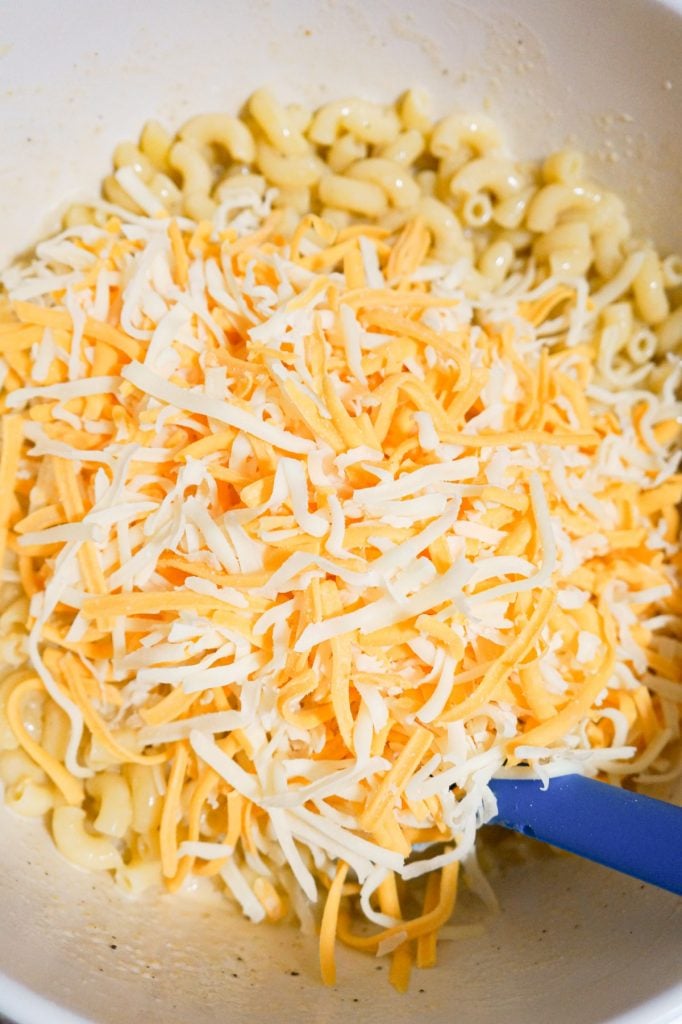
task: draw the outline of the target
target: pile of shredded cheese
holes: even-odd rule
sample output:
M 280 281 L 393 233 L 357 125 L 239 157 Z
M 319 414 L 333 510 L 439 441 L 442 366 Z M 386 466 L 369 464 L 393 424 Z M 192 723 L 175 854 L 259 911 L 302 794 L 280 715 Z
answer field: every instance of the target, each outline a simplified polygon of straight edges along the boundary
M 613 393 L 595 382 L 594 322 L 582 282 L 550 277 L 538 285 L 523 279 L 495 295 L 468 287 L 467 265 L 427 261 L 430 233 L 417 217 L 396 233 L 366 224 L 339 228 L 310 214 L 286 237 L 266 200 L 240 196 L 211 222 L 112 214 L 104 226 L 74 226 L 38 246 L 32 263 L 8 272 L 0 312 L 2 451 L 0 461 L 0 549 L 6 576 L 29 600 L 27 634 L 11 619 L 2 651 L 17 667 L 3 688 L 4 712 L 18 742 L 54 787 L 54 837 L 67 853 L 68 824 L 98 836 L 95 778 L 153 781 L 159 811 L 147 834 L 109 830 L 101 865 L 123 875 L 134 863 L 153 863 L 172 892 L 209 875 L 256 921 L 294 912 L 304 923 L 319 903 L 321 975 L 334 983 L 334 939 L 391 958 L 393 984 L 406 988 L 411 964 L 434 964 L 437 932 L 453 913 L 459 864 L 472 856 L 477 829 L 495 814 L 491 777 L 582 772 L 611 780 L 669 778 L 681 770 L 670 744 L 680 736 L 682 621 L 677 504 L 682 492 L 673 445 L 678 433 L 677 367 L 657 394 L 634 387 Z M 35 702 L 57 706 L 65 726 L 62 747 L 30 723 Z

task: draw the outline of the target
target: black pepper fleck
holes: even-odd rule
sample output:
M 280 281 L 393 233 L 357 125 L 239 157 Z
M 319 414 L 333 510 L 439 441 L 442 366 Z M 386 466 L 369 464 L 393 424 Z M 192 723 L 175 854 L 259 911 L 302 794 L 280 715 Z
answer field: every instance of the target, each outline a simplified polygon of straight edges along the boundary
M 118 947 L 117 944 L 113 943 L 111 943 L 109 948 L 112 950 L 117 950 Z

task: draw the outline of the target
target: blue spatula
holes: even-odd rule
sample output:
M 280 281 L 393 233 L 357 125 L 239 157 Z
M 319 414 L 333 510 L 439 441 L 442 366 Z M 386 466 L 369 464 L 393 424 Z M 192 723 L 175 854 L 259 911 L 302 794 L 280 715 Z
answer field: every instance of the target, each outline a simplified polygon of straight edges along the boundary
M 498 803 L 498 813 L 493 822 L 551 844 L 682 896 L 682 807 L 577 775 L 552 778 L 546 791 L 538 781 L 494 780 L 490 784 Z

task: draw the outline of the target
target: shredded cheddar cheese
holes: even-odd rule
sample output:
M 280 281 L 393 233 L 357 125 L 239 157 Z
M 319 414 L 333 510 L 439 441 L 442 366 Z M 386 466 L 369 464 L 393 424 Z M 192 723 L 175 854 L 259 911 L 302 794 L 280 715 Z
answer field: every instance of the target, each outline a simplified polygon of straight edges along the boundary
M 580 311 L 578 290 L 565 281 L 474 299 L 451 266 L 430 258 L 431 233 L 420 216 L 395 233 L 304 216 L 289 235 L 264 200 L 250 206 L 221 225 L 178 218 L 111 216 L 104 226 L 71 227 L 10 281 L 0 307 L 0 355 L 12 369 L 4 376 L 0 481 L 0 554 L 29 611 L 23 651 L 28 670 L 13 682 L 5 713 L 16 740 L 71 807 L 83 807 L 92 774 L 104 771 L 123 777 L 134 801 L 133 831 L 119 841 L 136 863 L 154 859 L 170 892 L 213 878 L 253 921 L 305 915 L 324 893 L 319 959 L 324 982 L 335 984 L 334 941 L 392 958 L 391 981 L 404 991 L 412 968 L 436 963 L 438 932 L 454 911 L 459 865 L 473 855 L 476 830 L 496 813 L 489 782 L 494 775 L 597 774 L 614 782 L 651 768 L 679 731 L 682 604 L 676 504 L 682 494 L 675 444 L 677 368 L 657 394 L 630 389 L 611 394 L 594 381 L 595 355 L 586 321 L 574 344 L 546 342 L 543 327 L 558 308 Z M 27 727 L 23 711 L 30 698 L 53 708 L 63 741 Z M 52 275 L 57 283 L 30 301 L 13 295 Z M 405 893 L 424 874 L 419 916 Z M 381 930 L 368 934 L 354 930 L 352 909 Z M 81 279 L 62 287 L 64 268 Z

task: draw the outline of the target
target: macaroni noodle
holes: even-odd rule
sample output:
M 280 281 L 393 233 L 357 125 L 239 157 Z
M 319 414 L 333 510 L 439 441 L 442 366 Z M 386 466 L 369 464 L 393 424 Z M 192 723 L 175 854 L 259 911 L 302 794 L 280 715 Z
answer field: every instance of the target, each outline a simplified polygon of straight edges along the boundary
M 180 212 L 197 219 L 211 218 L 218 206 L 250 192 L 264 199 L 270 186 L 278 190 L 271 203 L 284 212 L 286 226 L 309 210 L 322 214 L 341 230 L 357 218 L 370 218 L 395 231 L 410 217 L 421 216 L 431 234 L 434 256 L 445 261 L 478 252 L 477 267 L 492 288 L 499 288 L 513 271 L 514 259 L 527 259 L 529 250 L 548 275 L 593 275 L 598 309 L 602 308 L 601 295 L 625 296 L 630 289 L 637 317 L 630 330 L 641 340 L 633 342 L 632 351 L 649 351 L 651 340 L 642 348 L 641 329 L 655 327 L 659 356 L 678 347 L 680 335 L 678 310 L 671 310 L 667 291 L 679 288 L 682 277 L 682 260 L 673 254 L 663 261 L 646 249 L 632 251 L 631 230 L 621 199 L 586 180 L 583 154 L 572 148 L 550 154 L 534 174 L 540 185 L 530 184 L 528 168 L 508 157 L 500 129 L 488 115 L 455 112 L 434 123 L 428 95 L 421 89 L 408 90 L 393 109 L 358 99 L 332 102 L 312 114 L 300 107 L 282 105 L 268 89 L 258 89 L 249 100 L 247 121 L 222 113 L 198 115 L 186 122 L 174 139 L 157 121 L 146 122 L 138 144 L 123 142 L 114 150 L 114 174 L 106 178 L 103 188 L 106 199 L 135 213 Z M 101 215 L 82 206 L 70 209 L 66 223 L 77 226 Z M 487 232 L 473 246 L 462 230 Z M 638 272 L 630 279 L 628 257 L 638 260 Z M 135 174 L 146 190 L 120 174 Z M 622 358 L 631 359 L 629 347 L 623 343 Z
M 615 782 L 665 780 L 679 775 L 682 603 L 679 572 L 679 387 L 682 340 L 682 256 L 660 254 L 634 234 L 621 199 L 591 181 L 582 153 L 564 148 L 534 165 L 516 160 L 488 115 L 456 112 L 434 121 L 427 94 L 413 88 L 389 106 L 353 97 L 310 112 L 259 88 L 238 117 L 224 112 L 193 116 L 174 135 L 155 120 L 115 148 L 100 200 L 70 208 L 61 233 L 5 273 L 0 301 L 0 551 L 5 561 L 0 620 L 0 776 L 7 805 L 23 817 L 47 817 L 58 851 L 80 869 L 109 871 L 125 892 L 216 886 L 252 920 L 311 919 L 319 895 L 321 975 L 332 984 L 334 940 L 392 957 L 391 981 L 406 989 L 411 967 L 435 964 L 437 933 L 456 903 L 459 863 L 471 863 L 477 826 L 493 815 L 492 776 L 583 772 Z M 380 931 L 354 933 L 351 912 Z

